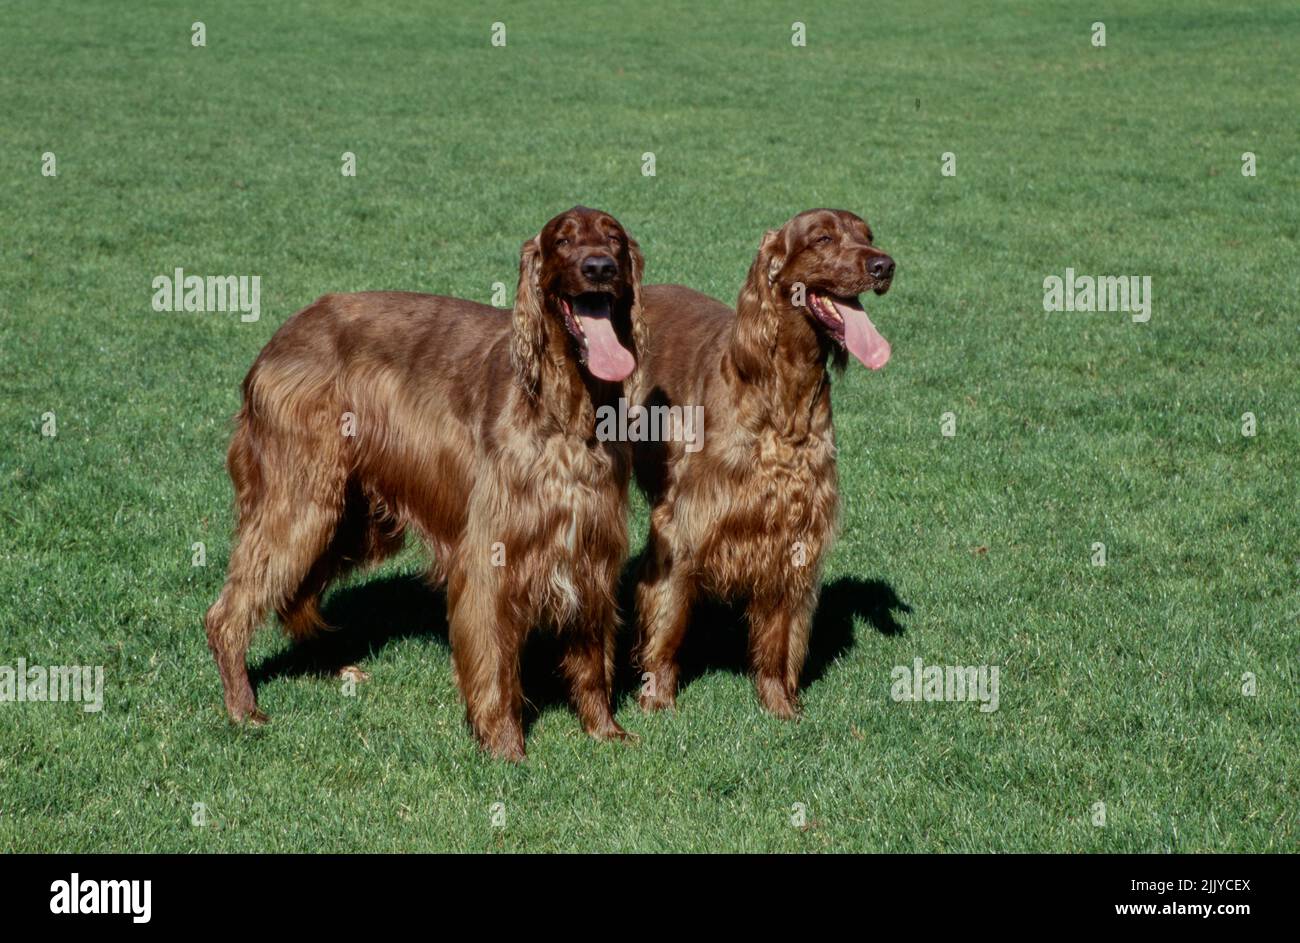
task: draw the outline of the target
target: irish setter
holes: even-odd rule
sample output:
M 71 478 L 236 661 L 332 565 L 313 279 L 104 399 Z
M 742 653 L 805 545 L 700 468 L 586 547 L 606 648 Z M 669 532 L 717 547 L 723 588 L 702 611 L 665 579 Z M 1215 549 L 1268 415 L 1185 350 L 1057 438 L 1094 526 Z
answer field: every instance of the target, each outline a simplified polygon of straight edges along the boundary
M 876 246 L 867 222 L 844 210 L 805 211 L 764 236 L 733 313 L 726 305 L 683 286 L 647 286 L 644 299 L 650 344 L 642 350 L 639 399 L 645 406 L 702 406 L 707 431 L 701 448 L 693 452 L 673 441 L 636 446 L 636 475 L 652 504 L 651 531 L 637 590 L 640 663 L 646 674 L 639 701 L 648 710 L 674 706 L 678 674 L 677 654 L 695 601 L 704 594 L 745 604 L 751 664 L 761 704 L 778 716 L 794 717 L 811 622 L 820 587 L 820 571 L 838 524 L 838 499 L 828 366 L 847 364 L 846 352 L 875 371 L 890 358 L 890 346 L 871 323 L 856 296 L 864 292 L 886 293 L 893 277 L 895 262 Z
M 578 716 L 593 738 L 626 738 L 609 705 L 617 624 L 616 585 L 626 549 L 626 504 L 631 447 L 593 435 L 597 408 L 617 402 L 637 367 L 637 353 L 645 344 L 640 295 L 643 261 L 637 245 L 611 215 L 579 206 L 556 217 L 523 246 L 514 314 L 466 300 L 403 292 L 326 295 L 288 320 L 263 349 L 246 377 L 228 462 L 236 493 L 238 529 L 225 586 L 204 620 L 232 720 L 263 722 L 245 666 L 249 640 L 269 609 L 277 612 L 290 637 L 304 638 L 323 626 L 317 603 L 326 584 L 356 564 L 375 562 L 398 550 L 409 525 L 433 551 L 432 580 L 446 585 L 454 672 L 473 732 L 492 754 L 515 761 L 524 757 L 520 655 L 531 628 L 549 626 L 563 638 L 563 663 Z

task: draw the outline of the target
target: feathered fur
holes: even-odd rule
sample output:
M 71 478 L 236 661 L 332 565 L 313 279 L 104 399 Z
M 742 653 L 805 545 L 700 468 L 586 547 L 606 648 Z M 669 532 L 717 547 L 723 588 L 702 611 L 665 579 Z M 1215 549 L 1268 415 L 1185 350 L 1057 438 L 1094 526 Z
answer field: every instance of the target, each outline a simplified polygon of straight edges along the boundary
M 513 313 L 458 299 L 399 292 L 326 295 L 288 320 L 261 352 L 244 382 L 244 396 L 228 458 L 239 517 L 227 582 L 204 620 L 232 720 L 263 720 L 244 664 L 250 639 L 267 612 L 273 609 L 294 638 L 323 627 L 317 603 L 326 584 L 354 565 L 375 562 L 399 549 L 407 527 L 419 534 L 433 552 L 431 578 L 446 583 L 454 671 L 474 734 L 496 755 L 517 760 L 524 756 L 519 658 L 526 635 L 537 626 L 550 626 L 566 641 L 563 663 L 582 724 L 596 738 L 625 737 L 609 707 L 617 616 L 615 590 L 626 547 L 625 515 L 630 458 L 627 444 L 594 439 L 595 409 L 622 396 L 623 384 L 597 380 L 582 366 L 582 350 L 564 321 L 564 301 L 578 291 L 609 294 L 614 331 L 634 356 L 645 337 L 638 290 L 643 264 L 636 244 L 609 215 L 578 207 L 552 220 L 522 249 L 518 290 Z M 592 284 L 582 266 L 594 253 L 614 257 L 618 270 L 609 283 Z
M 646 405 L 703 406 L 704 447 L 690 453 L 678 442 L 637 444 L 635 455 L 637 479 L 652 504 L 650 536 L 637 589 L 639 663 L 648 676 L 639 700 L 646 710 L 673 706 L 678 680 L 677 652 L 688 628 L 693 605 L 704 594 L 743 604 L 750 625 L 750 662 L 761 702 L 777 716 L 793 716 L 824 562 L 838 523 L 838 494 L 828 366 L 845 361 L 841 348 L 793 298 L 796 288 L 824 287 L 840 295 L 888 288 L 865 273 L 868 260 L 885 255 L 872 247 L 865 223 L 850 213 L 822 210 L 801 214 L 763 237 L 733 313 L 726 305 L 683 286 L 647 286 L 645 293 L 649 343 L 643 350 L 637 400 Z M 829 231 L 841 240 L 833 246 L 815 242 Z

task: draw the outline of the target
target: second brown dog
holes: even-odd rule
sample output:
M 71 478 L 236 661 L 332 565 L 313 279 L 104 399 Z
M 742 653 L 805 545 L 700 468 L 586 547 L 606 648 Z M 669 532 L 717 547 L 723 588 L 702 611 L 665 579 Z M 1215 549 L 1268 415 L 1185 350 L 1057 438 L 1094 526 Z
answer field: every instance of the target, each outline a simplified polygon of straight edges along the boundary
M 828 366 L 852 357 L 877 370 L 890 358 L 890 346 L 870 322 L 856 296 L 867 291 L 886 292 L 896 268 L 863 219 L 843 210 L 811 210 L 766 233 L 733 312 L 726 305 L 683 286 L 648 286 L 644 295 L 650 342 L 643 352 L 640 402 L 647 406 L 703 407 L 705 433 L 701 449 L 692 452 L 673 441 L 637 445 L 636 474 L 652 504 L 651 533 L 638 586 L 639 660 L 647 675 L 639 700 L 645 710 L 673 706 L 678 682 L 678 651 L 687 630 L 693 605 L 703 594 L 743 603 L 748 618 L 750 659 L 760 701 L 774 715 L 793 717 L 824 561 L 837 525 L 838 499 Z

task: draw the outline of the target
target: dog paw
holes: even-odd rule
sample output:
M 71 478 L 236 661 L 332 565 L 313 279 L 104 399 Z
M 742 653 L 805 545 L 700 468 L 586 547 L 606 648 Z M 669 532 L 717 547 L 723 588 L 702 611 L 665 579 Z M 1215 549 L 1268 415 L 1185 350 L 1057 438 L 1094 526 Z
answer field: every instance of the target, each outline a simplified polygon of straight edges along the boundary
M 512 728 L 505 728 L 480 735 L 479 740 L 483 749 L 497 759 L 513 763 L 522 763 L 526 758 L 522 729 Z
M 642 711 L 648 713 L 663 710 L 675 710 L 675 694 L 664 692 L 652 696 L 642 693 L 637 700 Z
M 638 735 L 628 732 L 612 719 L 596 728 L 589 728 L 587 731 L 590 736 L 598 740 L 622 742 L 632 744 L 639 743 L 640 739 Z
M 788 720 L 797 718 L 799 711 L 797 701 L 790 694 L 781 679 L 759 678 L 755 682 L 760 701 L 765 709 L 773 715 L 779 718 Z
M 246 712 L 238 713 L 232 712 L 230 716 L 231 722 L 237 726 L 259 727 L 269 723 L 270 719 L 267 715 L 258 708 L 254 707 Z
M 269 722 L 269 717 L 260 710 L 251 695 L 245 700 L 237 700 L 233 703 L 227 702 L 227 711 L 230 722 L 237 726 L 261 726 Z
M 526 753 L 522 745 L 504 745 L 497 747 L 490 747 L 486 748 L 493 757 L 495 759 L 515 764 L 519 764 L 524 762 L 526 758 Z

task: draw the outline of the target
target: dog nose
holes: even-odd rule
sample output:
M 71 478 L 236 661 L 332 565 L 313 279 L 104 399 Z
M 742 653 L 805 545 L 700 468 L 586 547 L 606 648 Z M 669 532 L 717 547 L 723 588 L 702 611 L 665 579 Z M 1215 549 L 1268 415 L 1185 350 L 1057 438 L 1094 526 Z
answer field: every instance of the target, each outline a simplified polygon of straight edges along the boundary
M 612 257 L 605 255 L 589 256 L 581 263 L 581 271 L 583 276 L 592 281 L 597 282 L 612 281 L 617 274 L 618 269 L 617 264 Z
M 872 258 L 867 265 L 868 273 L 875 279 L 881 281 L 892 279 L 895 269 L 895 263 L 893 259 L 886 255 L 880 255 Z

